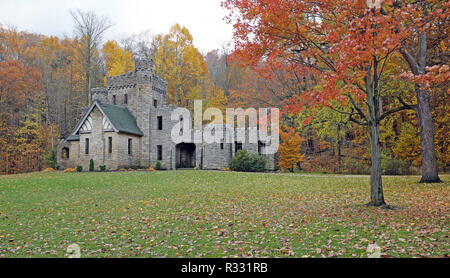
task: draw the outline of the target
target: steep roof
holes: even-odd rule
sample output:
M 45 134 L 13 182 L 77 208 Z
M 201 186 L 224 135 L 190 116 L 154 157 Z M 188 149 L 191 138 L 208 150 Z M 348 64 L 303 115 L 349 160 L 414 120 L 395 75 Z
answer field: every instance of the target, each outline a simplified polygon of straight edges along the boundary
M 66 140 L 71 141 L 79 140 L 78 132 L 82 125 L 86 119 L 90 114 L 94 108 L 94 107 L 98 107 L 102 113 L 108 120 L 111 124 L 115 132 L 125 133 L 134 135 L 143 136 L 142 132 L 138 127 L 135 119 L 126 107 L 108 104 L 102 104 L 97 101 L 95 101 L 80 120 L 74 130 Z
M 66 140 L 69 141 L 78 141 L 80 138 L 81 137 L 77 134 L 73 135 L 75 134 L 70 134 L 67 138 Z
M 115 105 L 105 104 L 107 105 L 99 104 L 100 109 L 106 116 L 115 129 L 119 132 L 137 135 L 139 136 L 143 136 L 143 134 L 137 125 L 135 119 L 132 115 L 127 108 Z

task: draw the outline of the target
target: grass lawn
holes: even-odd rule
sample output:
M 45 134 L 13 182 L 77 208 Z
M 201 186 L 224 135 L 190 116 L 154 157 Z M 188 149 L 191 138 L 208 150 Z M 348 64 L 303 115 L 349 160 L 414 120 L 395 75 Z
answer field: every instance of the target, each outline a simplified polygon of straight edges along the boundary
M 146 172 L 134 171 L 106 173 L 33 173 L 0 177 L 0 257 L 64 257 L 67 246 L 73 243 L 80 244 L 83 257 L 301 257 L 365 257 L 367 245 L 374 241 L 381 246 L 384 256 L 403 257 L 441 257 L 450 254 L 449 236 L 449 215 L 450 175 L 441 175 L 444 184 L 418 184 L 419 177 L 384 177 L 385 201 L 397 209 L 389 210 L 364 207 L 369 200 L 369 177 L 290 175 L 197 171 L 174 171 Z

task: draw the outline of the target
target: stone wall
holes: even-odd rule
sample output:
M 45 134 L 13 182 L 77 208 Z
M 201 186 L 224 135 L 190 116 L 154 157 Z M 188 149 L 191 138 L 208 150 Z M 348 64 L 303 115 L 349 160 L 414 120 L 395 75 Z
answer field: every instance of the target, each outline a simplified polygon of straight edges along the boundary
M 176 165 L 175 156 L 176 152 L 175 145 L 171 138 L 171 131 L 173 127 L 176 123 L 176 121 L 171 121 L 171 116 L 172 112 L 177 108 L 171 105 L 171 106 L 152 107 L 149 109 L 150 113 L 150 140 L 151 144 L 150 157 L 150 163 L 153 167 L 158 160 L 157 153 L 157 146 L 160 145 L 162 146 L 162 158 L 161 162 L 166 169 L 175 169 L 175 163 Z M 162 116 L 163 130 L 158 130 L 158 116 Z
M 57 165 L 59 165 L 60 169 L 64 170 L 63 169 L 76 167 L 79 157 L 79 141 L 70 141 L 62 140 L 59 144 L 57 150 Z M 64 158 L 63 155 L 63 149 L 68 147 L 69 151 L 69 158 Z
M 232 152 L 233 144 L 229 143 L 223 143 L 223 150 L 220 143 L 212 143 L 208 144 L 204 143 L 203 146 L 203 162 L 202 169 L 218 169 L 229 168 L 232 156 Z

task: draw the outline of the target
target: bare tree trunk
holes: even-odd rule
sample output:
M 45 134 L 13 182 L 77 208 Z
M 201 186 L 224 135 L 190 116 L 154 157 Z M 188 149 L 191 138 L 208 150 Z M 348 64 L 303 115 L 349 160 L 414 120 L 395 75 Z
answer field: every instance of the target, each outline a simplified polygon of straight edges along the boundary
M 379 86 L 377 72 L 377 62 L 374 57 L 374 76 L 373 80 L 371 79 L 370 72 L 366 78 L 367 105 L 368 107 L 368 120 L 370 135 L 371 157 L 370 191 L 371 201 L 366 205 L 373 206 L 385 206 L 384 196 L 383 192 L 382 183 L 381 151 L 380 142 L 379 119 L 379 112 L 380 112 L 378 104 L 379 96 Z
M 381 153 L 379 129 L 379 125 L 375 122 L 371 123 L 369 127 L 370 129 L 370 134 L 371 156 L 371 163 L 370 192 L 371 200 L 368 205 L 373 206 L 380 206 L 385 205 L 382 183 Z
M 337 150 L 338 166 L 338 170 L 341 171 L 342 157 L 341 151 L 342 141 L 340 135 L 340 131 L 341 127 L 339 123 L 337 126 Z
M 416 86 L 417 98 L 417 113 L 419 121 L 420 129 L 421 146 L 422 158 L 422 176 L 420 182 L 423 183 L 428 183 L 441 182 L 441 181 L 438 175 L 437 163 L 436 159 L 435 144 L 434 138 L 435 136 L 433 123 L 430 105 L 430 95 L 428 90 L 424 90 Z
M 417 107 L 416 112 L 418 117 L 420 129 L 421 148 L 422 158 L 422 177 L 420 182 L 426 182 L 430 183 L 435 182 L 441 182 L 438 173 L 435 149 L 434 133 L 434 129 L 430 105 L 430 96 L 429 91 L 425 89 L 419 84 L 415 84 L 416 95 L 417 99 Z M 413 57 L 413 55 L 407 51 L 404 45 L 401 49 L 400 52 L 409 65 L 414 75 L 421 75 L 425 74 L 427 46 L 426 35 L 425 31 L 418 34 L 418 42 L 417 57 Z
M 6 150 L 5 154 L 6 158 L 5 171 L 7 175 L 9 172 L 9 141 L 8 143 L 9 135 L 9 129 L 7 126 L 6 131 L 7 129 L 6 136 Z

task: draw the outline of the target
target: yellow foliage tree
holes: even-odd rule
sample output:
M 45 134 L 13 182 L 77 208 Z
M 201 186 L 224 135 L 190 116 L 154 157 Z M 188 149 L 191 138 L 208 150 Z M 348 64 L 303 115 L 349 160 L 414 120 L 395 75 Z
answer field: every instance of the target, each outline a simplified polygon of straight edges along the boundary
M 413 165 L 420 166 L 421 162 L 421 154 L 420 137 L 417 128 L 410 123 L 404 121 L 401 126 L 401 130 L 397 140 L 394 145 L 395 146 L 391 149 L 396 157 L 405 160 L 412 161 Z
M 297 163 L 301 162 L 305 155 L 300 153 L 301 148 L 301 144 L 305 139 L 301 138 L 294 128 L 288 128 L 286 132 L 281 132 L 280 136 L 282 141 L 281 145 L 279 146 L 280 158 L 279 166 L 292 172 Z
M 133 58 L 131 52 L 125 49 L 120 48 L 116 41 L 107 41 L 104 45 L 102 50 L 105 58 L 106 70 L 108 76 L 116 76 L 127 72 L 133 70 L 135 66 Z
M 212 106 L 222 109 L 225 105 L 227 101 L 223 91 L 216 87 L 211 78 L 207 65 L 203 56 L 200 52 L 193 44 L 193 38 L 186 27 L 175 24 L 166 35 L 159 35 L 155 37 L 155 44 L 158 46 L 154 54 L 155 73 L 165 79 L 168 83 L 167 102 L 173 104 L 187 107 L 191 107 L 194 99 L 201 99 L 204 101 L 203 106 L 205 108 Z

